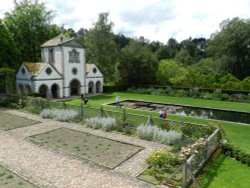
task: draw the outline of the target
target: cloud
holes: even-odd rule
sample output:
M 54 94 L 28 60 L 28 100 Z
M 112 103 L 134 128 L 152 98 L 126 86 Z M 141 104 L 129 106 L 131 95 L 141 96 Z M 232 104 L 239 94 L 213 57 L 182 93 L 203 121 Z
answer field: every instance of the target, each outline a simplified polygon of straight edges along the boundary
M 209 38 L 212 33 L 219 29 L 219 23 L 228 18 L 238 17 L 243 18 L 250 18 L 250 0 L 175 0 L 123 0 L 119 1 L 115 0 L 107 0 L 103 1 L 99 0 L 64 0 L 63 2 L 60 0 L 47 0 L 47 6 L 56 11 L 57 15 L 54 21 L 57 25 L 66 24 L 66 27 L 70 27 L 77 31 L 81 28 L 90 28 L 97 21 L 99 13 L 105 12 L 109 12 L 109 18 L 114 24 L 114 33 L 121 33 L 129 37 L 138 37 L 143 36 L 147 39 L 164 42 L 167 42 L 169 38 L 173 37 L 179 41 L 192 37 L 192 38 L 201 37 Z M 0 11 L 0 17 L 3 17 L 3 13 L 14 7 L 13 1 L 5 1 L 1 4 Z
M 166 1 L 161 1 L 163 2 L 159 2 L 159 4 L 152 4 L 145 7 L 134 10 L 123 10 L 120 14 L 121 21 L 125 22 L 129 22 L 130 24 L 135 26 L 142 25 L 156 25 L 160 24 L 165 21 L 168 20 L 174 19 L 175 16 L 172 10 L 172 6 L 171 3 L 166 3 Z
M 13 10 L 14 5 L 12 1 L 3 1 L 5 2 L 1 2 L 0 11 L 0 18 L 3 18 L 4 17 L 4 13 L 9 12 L 12 8 Z

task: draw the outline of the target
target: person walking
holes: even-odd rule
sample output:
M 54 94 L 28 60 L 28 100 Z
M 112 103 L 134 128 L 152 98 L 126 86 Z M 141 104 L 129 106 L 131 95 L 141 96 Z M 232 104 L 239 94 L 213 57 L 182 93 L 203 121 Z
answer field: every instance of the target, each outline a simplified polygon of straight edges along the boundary
M 120 100 L 119 96 L 116 96 L 116 100 L 115 98 L 116 102 L 116 107 L 119 108 L 120 108 Z
M 85 106 L 88 102 L 88 99 L 86 95 L 84 97 L 84 104 Z

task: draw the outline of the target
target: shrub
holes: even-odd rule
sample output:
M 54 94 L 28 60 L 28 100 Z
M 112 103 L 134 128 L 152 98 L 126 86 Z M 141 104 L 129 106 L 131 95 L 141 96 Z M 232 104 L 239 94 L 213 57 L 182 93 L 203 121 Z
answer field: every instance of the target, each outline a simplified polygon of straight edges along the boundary
M 222 146 L 222 150 L 224 154 L 241 162 L 242 163 L 247 165 L 250 166 L 250 154 L 247 152 L 238 147 L 235 146 L 229 143 L 224 143 Z
M 159 129 L 159 128 L 155 126 L 141 124 L 141 125 L 137 127 L 137 133 L 140 139 L 141 138 L 147 140 L 151 140 L 149 141 L 153 140 L 153 138 L 157 131 L 158 133 Z
M 166 150 L 157 150 L 157 151 L 151 154 L 147 159 L 147 163 L 150 165 L 156 166 L 160 168 L 167 165 L 172 166 L 180 164 L 180 162 L 177 155 L 174 154 Z
M 86 124 L 88 127 L 96 129 L 101 128 L 106 131 L 110 131 L 115 127 L 116 123 L 116 122 L 115 118 L 109 117 L 95 117 L 91 118 L 87 118 L 86 120 Z
M 144 170 L 144 174 L 147 174 L 153 176 L 158 180 L 161 182 L 164 180 L 165 180 L 173 173 L 176 168 L 180 163 L 179 159 L 178 159 L 177 155 L 173 154 L 166 150 L 158 150 L 150 155 L 147 159 L 147 162 L 151 167 L 145 171 Z
M 240 94 L 232 94 L 229 99 L 231 101 L 242 102 L 246 99 L 246 95 L 242 94 L 238 93 Z
M 56 120 L 65 122 L 70 121 L 75 121 L 79 115 L 79 113 L 78 112 L 74 110 L 60 109 L 43 109 L 41 113 L 39 114 L 44 118 L 54 119 Z
M 49 108 L 49 103 L 46 99 L 40 98 L 26 97 L 25 101 L 25 105 L 26 109 L 33 113 L 40 114 L 44 108 L 45 109 Z
M 151 91 L 151 95 L 166 95 L 166 90 L 161 88 L 159 89 L 155 89 Z
M 141 125 L 137 127 L 137 133 L 139 137 L 146 140 L 150 140 L 157 141 L 164 144 L 170 145 L 174 144 L 177 140 L 181 139 L 182 135 L 182 134 L 172 130 L 170 131 L 161 130 L 159 127 L 150 125 L 151 124 L 146 125 L 142 124 Z
M 213 94 L 207 93 L 203 93 L 202 96 L 203 99 L 207 100 L 211 100 L 213 96 L 211 95 Z
M 175 96 L 180 97 L 186 97 L 188 94 L 184 89 L 180 89 L 176 91 Z
M 229 100 L 229 96 L 230 98 L 229 94 L 224 93 L 222 94 L 221 95 L 221 100 L 225 101 Z

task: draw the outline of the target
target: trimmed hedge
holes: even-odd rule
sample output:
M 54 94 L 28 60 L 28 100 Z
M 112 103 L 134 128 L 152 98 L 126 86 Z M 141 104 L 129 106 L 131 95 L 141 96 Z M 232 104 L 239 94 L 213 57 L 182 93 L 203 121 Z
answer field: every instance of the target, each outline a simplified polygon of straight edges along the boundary
M 240 161 L 240 162 L 249 166 L 250 166 L 250 154 L 244 151 L 240 148 L 229 143 L 226 143 L 222 145 L 222 150 L 224 154 L 230 157 L 236 159 L 234 160 Z
M 174 90 L 179 90 L 181 89 L 187 91 L 194 88 L 198 88 L 200 93 L 212 93 L 218 89 L 218 88 L 208 88 L 196 87 L 182 86 L 158 85 L 141 84 L 141 85 L 128 84 L 122 83 L 123 84 L 109 85 L 105 85 L 103 86 L 104 92 L 108 92 L 125 91 L 129 88 L 142 88 L 147 89 L 151 88 L 158 89 L 165 89 L 169 87 L 173 89 Z M 248 95 L 250 92 L 250 90 L 233 90 L 223 89 L 219 89 L 222 92 L 220 93 L 230 94 L 228 95 L 237 94 L 243 94 Z

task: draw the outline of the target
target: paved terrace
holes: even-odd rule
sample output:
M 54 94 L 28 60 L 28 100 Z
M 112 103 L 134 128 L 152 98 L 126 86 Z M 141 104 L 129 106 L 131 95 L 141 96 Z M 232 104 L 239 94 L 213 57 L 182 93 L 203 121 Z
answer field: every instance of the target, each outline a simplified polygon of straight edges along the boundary
M 105 132 L 101 130 L 95 130 L 72 123 L 67 123 L 44 119 L 36 115 L 21 112 L 13 110 L 2 110 L 1 111 L 41 122 L 37 124 L 8 131 L 0 131 L 0 164 L 27 180 L 43 188 L 57 187 L 58 188 L 134 188 L 139 187 L 146 188 L 155 187 L 152 185 L 135 178 L 148 166 L 145 161 L 145 160 L 150 153 L 158 149 L 166 148 L 166 146 L 157 143 L 145 141 L 137 138 L 110 132 Z M 87 160 L 77 158 L 73 156 L 66 154 L 61 151 L 44 146 L 37 145 L 29 141 L 26 137 L 54 130 L 62 127 L 69 128 L 75 130 L 80 131 L 107 138 L 136 145 L 145 148 L 129 159 L 112 170 L 98 165 Z

